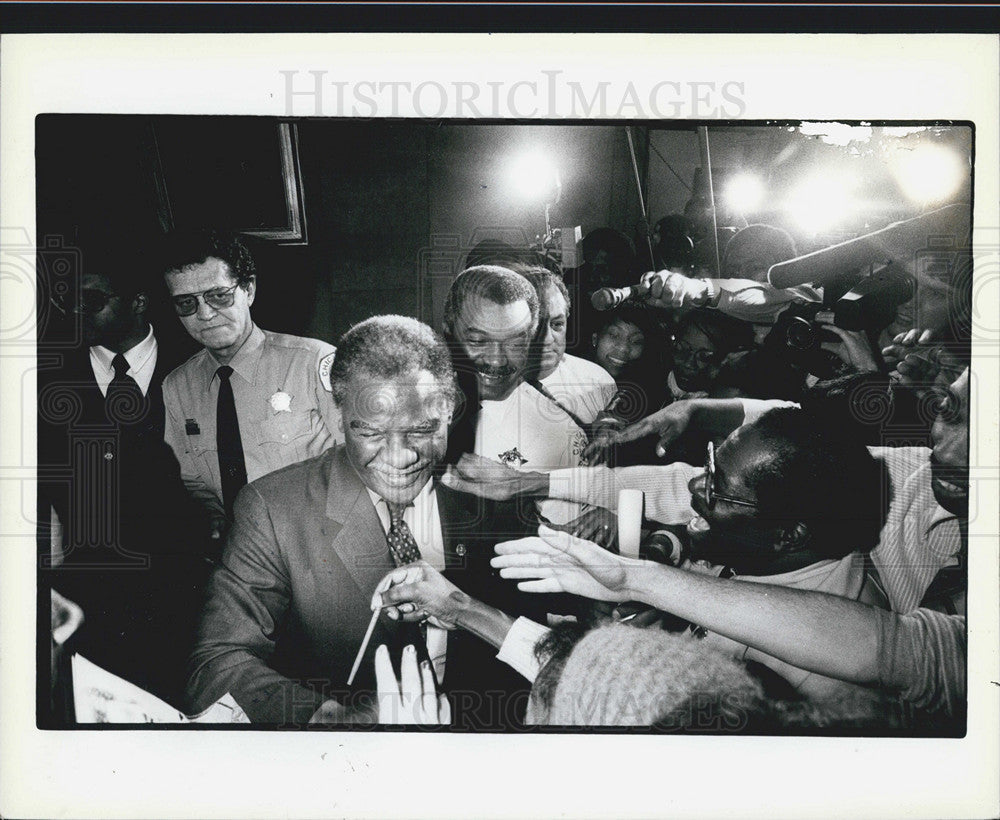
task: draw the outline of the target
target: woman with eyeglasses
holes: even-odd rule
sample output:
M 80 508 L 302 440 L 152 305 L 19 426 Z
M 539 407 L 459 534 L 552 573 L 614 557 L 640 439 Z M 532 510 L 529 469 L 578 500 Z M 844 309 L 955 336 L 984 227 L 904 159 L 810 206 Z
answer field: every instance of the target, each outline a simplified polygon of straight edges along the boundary
M 667 378 L 667 385 L 673 400 L 707 397 L 711 391 L 716 378 L 728 355 L 737 351 L 747 350 L 753 347 L 753 331 L 751 325 L 714 311 L 700 309 L 689 312 L 680 319 L 671 338 L 670 351 L 672 366 Z

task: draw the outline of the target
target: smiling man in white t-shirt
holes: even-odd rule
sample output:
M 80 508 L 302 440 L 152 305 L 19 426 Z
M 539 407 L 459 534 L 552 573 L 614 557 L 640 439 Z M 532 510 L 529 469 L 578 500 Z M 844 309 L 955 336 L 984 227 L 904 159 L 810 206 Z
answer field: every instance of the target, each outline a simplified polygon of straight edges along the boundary
M 464 270 L 452 284 L 444 308 L 445 331 L 456 347 L 455 354 L 468 360 L 457 365 L 471 368 L 475 376 L 479 402 L 472 450 L 475 454 L 519 468 L 546 471 L 563 467 L 579 466 L 587 438 L 584 431 L 559 403 L 525 381 L 529 363 L 529 352 L 539 323 L 539 299 L 534 287 L 524 276 L 502 267 L 483 265 Z M 571 502 L 544 500 L 539 503 L 539 512 L 552 523 L 565 524 L 583 512 L 583 506 Z

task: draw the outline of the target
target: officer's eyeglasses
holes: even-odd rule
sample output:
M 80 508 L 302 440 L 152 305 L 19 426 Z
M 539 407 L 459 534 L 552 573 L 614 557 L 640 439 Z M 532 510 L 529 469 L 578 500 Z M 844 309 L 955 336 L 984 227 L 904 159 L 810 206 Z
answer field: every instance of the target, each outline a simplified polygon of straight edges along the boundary
M 173 302 L 176 313 L 180 316 L 189 316 L 197 312 L 198 306 L 198 300 L 200 296 L 208 306 L 216 310 L 227 308 L 232 306 L 235 300 L 235 290 L 241 285 L 238 283 L 228 288 L 215 288 L 200 292 L 173 296 Z
M 716 500 L 722 500 L 739 505 L 754 508 L 758 507 L 757 503 L 727 495 L 717 493 L 714 488 L 715 480 L 715 467 L 714 444 L 709 440 L 707 448 L 706 475 L 704 485 L 704 499 L 708 508 L 713 509 Z

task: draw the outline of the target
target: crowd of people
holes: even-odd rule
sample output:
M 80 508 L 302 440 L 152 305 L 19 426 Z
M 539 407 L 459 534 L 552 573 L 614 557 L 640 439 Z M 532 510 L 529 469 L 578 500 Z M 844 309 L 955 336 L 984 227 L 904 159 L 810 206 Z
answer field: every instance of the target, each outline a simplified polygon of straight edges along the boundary
M 934 328 L 883 326 L 855 332 L 815 316 L 831 296 L 818 287 L 774 288 L 766 269 L 798 254 L 791 237 L 773 226 L 753 225 L 734 233 L 718 254 L 678 216 L 657 222 L 652 247 L 658 270 L 639 271 L 627 237 L 604 228 L 587 236 L 582 268 L 565 273 L 545 257 L 497 243 L 475 249 L 450 286 L 439 329 L 403 315 L 371 315 L 332 343 L 263 330 L 251 316 L 259 285 L 253 255 L 241 238 L 217 232 L 172 235 L 154 255 L 112 246 L 85 248 L 83 279 L 64 309 L 79 315 L 85 344 L 39 378 L 39 498 L 42 587 L 81 606 L 85 618 L 67 648 L 194 715 L 229 693 L 252 722 L 284 726 L 413 723 L 502 732 L 532 726 L 634 726 L 658 731 L 963 733 L 965 717 L 969 376 L 968 341 Z M 147 316 L 157 298 L 170 305 L 199 351 L 185 361 L 169 361 Z M 619 549 L 617 500 L 625 489 L 644 492 L 639 557 Z M 598 288 L 634 285 L 632 299 L 614 310 L 597 311 L 589 298 Z M 59 705 L 60 675 L 55 665 L 46 718 L 54 726 L 72 719 Z

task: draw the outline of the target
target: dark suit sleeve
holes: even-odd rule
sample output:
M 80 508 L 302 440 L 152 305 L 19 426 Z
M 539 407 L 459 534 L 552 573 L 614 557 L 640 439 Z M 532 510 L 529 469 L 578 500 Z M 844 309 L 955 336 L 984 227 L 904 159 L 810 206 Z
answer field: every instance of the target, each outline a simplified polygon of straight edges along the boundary
M 195 648 L 190 661 L 186 703 L 192 713 L 203 710 L 228 691 L 254 722 L 305 724 L 324 700 L 323 696 L 278 674 L 268 665 L 274 652 L 276 635 L 288 609 L 291 595 L 288 571 L 279 549 L 266 500 L 252 484 L 240 491 L 235 506 L 235 521 L 220 565 L 212 576 Z

